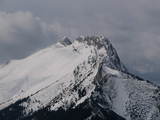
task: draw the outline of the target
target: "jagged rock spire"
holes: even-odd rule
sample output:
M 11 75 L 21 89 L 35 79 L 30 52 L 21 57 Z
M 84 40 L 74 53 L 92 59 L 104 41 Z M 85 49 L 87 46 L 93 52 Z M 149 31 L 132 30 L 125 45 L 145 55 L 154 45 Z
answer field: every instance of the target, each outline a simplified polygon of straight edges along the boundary
M 62 41 L 59 42 L 65 46 L 70 45 L 72 44 L 71 40 L 67 37 L 64 37 Z

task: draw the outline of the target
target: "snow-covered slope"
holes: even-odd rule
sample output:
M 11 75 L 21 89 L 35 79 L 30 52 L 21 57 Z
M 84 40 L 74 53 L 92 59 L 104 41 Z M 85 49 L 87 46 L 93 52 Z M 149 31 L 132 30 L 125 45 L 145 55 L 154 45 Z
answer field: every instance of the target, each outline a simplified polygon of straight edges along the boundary
M 37 92 L 42 90 L 43 91 L 41 92 L 47 91 L 41 95 L 43 96 L 38 96 L 37 99 L 40 99 L 50 101 L 49 97 L 55 97 L 57 93 L 63 91 L 63 86 L 67 86 L 66 87 L 72 83 L 76 82 L 74 77 L 75 77 L 73 73 L 77 66 L 82 66 L 91 59 L 98 59 L 95 57 L 97 57 L 94 51 L 94 48 L 91 46 L 87 48 L 86 47 L 83 43 L 81 44 L 75 41 L 74 45 L 69 46 L 65 47 L 63 46 L 59 43 L 41 51 L 25 59 L 17 61 L 12 61 L 7 65 L 0 69 L 0 78 L 1 76 L 0 83 L 0 102 L 1 104 L 6 102 L 7 101 L 14 101 L 20 98 L 26 97 L 36 93 Z M 83 72 L 85 72 L 91 68 L 90 64 L 88 64 L 84 67 L 88 67 L 86 71 Z M 52 89 L 51 91 L 47 90 L 43 90 L 45 88 Z M 92 71 L 95 72 L 97 71 Z
M 24 59 L 12 61 L 9 63 L 0 67 L 0 119 L 37 119 L 41 119 L 46 115 L 45 119 L 51 119 L 60 120 L 65 118 L 56 118 L 60 110 L 62 115 L 64 113 L 66 117 L 71 120 L 76 116 L 69 117 L 71 113 L 77 113 L 82 115 L 76 118 L 78 120 L 103 120 L 107 119 L 116 120 L 123 120 L 124 117 L 127 120 L 160 120 L 160 95 L 159 97 L 160 90 L 158 86 L 156 86 L 129 73 L 125 67 L 121 62 L 116 51 L 108 39 L 102 36 L 92 36 L 90 37 L 80 37 L 72 43 L 67 37 L 62 41 L 38 52 Z M 82 114 L 83 111 L 87 111 L 87 115 Z M 62 114 L 62 110 L 65 110 Z

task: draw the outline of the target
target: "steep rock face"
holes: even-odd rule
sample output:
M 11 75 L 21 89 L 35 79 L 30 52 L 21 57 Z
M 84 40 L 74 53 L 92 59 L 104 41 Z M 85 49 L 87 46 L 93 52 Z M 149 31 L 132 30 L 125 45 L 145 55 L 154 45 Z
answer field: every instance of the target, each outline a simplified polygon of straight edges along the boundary
M 23 60 L 12 62 L 0 69 L 0 90 L 1 88 L 0 97 L 0 119 L 4 120 L 17 119 L 23 119 L 48 120 L 52 119 L 57 120 L 67 120 L 65 119 L 74 120 L 120 120 L 160 120 L 159 105 L 160 103 L 159 98 L 160 88 L 152 84 L 133 75 L 129 73 L 125 67 L 121 62 L 115 49 L 107 38 L 100 36 L 92 36 L 90 37 L 79 37 L 73 43 L 67 38 L 53 46 L 45 49 Z

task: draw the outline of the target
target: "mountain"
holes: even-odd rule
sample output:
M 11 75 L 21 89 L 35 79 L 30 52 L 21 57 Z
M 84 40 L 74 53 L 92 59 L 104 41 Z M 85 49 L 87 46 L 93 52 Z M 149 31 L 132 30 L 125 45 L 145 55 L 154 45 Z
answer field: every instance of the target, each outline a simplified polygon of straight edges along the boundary
M 32 55 L 22 60 L 15 60 L 0 66 L 0 120 L 160 120 L 160 87 L 135 75 L 128 72 L 128 71 L 121 61 L 115 49 L 109 40 L 102 36 L 90 36 L 84 37 L 82 36 L 73 41 L 68 38 L 64 38 L 64 40 L 59 42 Z

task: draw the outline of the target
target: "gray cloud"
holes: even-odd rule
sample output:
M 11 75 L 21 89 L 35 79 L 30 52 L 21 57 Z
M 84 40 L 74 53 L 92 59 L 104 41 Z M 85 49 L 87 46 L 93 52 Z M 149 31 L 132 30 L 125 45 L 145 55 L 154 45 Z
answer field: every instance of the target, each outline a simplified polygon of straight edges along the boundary
M 36 16 L 40 17 L 44 21 L 50 24 L 50 28 L 56 30 L 61 36 L 66 35 L 74 38 L 79 35 L 83 34 L 85 35 L 92 34 L 101 33 L 107 36 L 112 40 L 120 55 L 122 60 L 131 70 L 141 75 L 146 78 L 150 79 L 159 80 L 160 62 L 159 64 L 160 58 L 159 54 L 160 52 L 160 13 L 160 1 L 158 0 L 96 0 L 36 0 L 16 0 L 12 1 L 6 0 L 0 10 L 5 11 L 11 12 L 22 11 L 29 11 Z M 32 42 L 26 40 L 31 45 L 32 47 Z M 40 23 L 36 21 L 34 24 Z
M 52 43 L 56 40 L 56 34 L 44 23 L 38 17 L 34 17 L 30 12 L 18 12 L 12 13 L 0 12 L 0 56 L 1 56 L 0 61 L 1 63 L 11 59 L 16 59 L 24 57 L 35 51 L 39 49 L 47 46 Z

